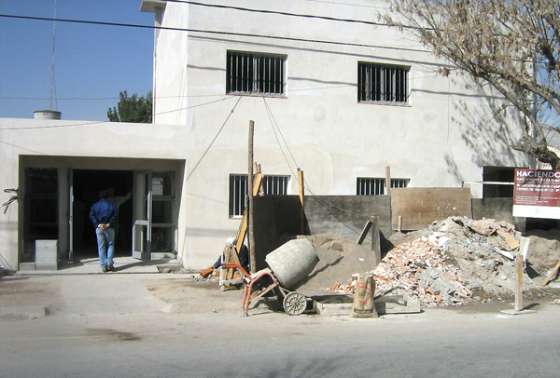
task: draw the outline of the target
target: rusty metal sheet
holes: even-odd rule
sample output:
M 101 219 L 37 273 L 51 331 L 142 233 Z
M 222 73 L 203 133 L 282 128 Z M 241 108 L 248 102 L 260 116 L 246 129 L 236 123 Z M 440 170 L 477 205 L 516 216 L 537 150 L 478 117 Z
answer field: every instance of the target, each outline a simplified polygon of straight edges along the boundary
M 470 188 L 392 188 L 391 193 L 392 229 L 398 229 L 398 217 L 401 216 L 401 230 L 416 230 L 424 228 L 428 226 L 434 221 L 446 218 L 450 216 L 463 216 L 472 217 Z

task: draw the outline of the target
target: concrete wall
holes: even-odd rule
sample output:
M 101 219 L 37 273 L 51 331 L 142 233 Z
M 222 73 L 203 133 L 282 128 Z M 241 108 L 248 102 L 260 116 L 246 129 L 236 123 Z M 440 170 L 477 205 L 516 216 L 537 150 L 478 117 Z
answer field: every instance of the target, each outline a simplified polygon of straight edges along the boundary
M 472 199 L 471 202 L 473 219 L 491 218 L 500 221 L 505 221 L 515 225 L 518 230 L 524 231 L 526 228 L 526 218 L 513 217 L 512 210 L 512 198 L 486 198 L 484 199 Z
M 391 234 L 391 220 L 390 201 L 388 196 L 307 196 L 305 199 L 305 212 L 306 218 L 311 234 L 326 233 L 331 233 L 341 235 L 351 239 L 356 239 L 359 235 L 363 227 L 371 216 L 378 216 L 380 231 L 387 236 Z

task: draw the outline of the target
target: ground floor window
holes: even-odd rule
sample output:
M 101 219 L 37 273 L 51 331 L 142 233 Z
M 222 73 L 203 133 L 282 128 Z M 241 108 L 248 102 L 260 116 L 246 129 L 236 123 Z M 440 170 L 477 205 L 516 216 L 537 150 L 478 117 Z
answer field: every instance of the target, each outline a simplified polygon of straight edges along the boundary
M 385 195 L 385 178 L 363 177 L 358 177 L 356 181 L 356 194 L 359 195 L 370 196 L 374 196 Z M 406 178 L 391 178 L 391 188 L 404 188 L 409 186 L 410 179 Z
M 247 175 L 239 174 L 231 174 L 229 177 L 229 216 L 234 217 L 243 216 L 245 208 L 245 199 L 247 195 Z M 290 176 L 286 175 L 265 175 L 263 179 L 262 188 L 264 195 L 287 195 L 288 191 Z
M 509 198 L 513 197 L 514 167 L 501 167 L 485 166 L 483 169 L 483 198 Z

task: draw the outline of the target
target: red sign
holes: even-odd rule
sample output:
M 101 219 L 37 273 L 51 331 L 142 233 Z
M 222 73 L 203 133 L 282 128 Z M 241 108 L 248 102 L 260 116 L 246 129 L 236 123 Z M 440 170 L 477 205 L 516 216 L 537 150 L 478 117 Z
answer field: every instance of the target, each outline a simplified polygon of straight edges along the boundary
M 541 170 L 520 168 L 515 169 L 513 205 L 548 207 L 556 207 L 560 206 L 560 171 L 548 170 Z

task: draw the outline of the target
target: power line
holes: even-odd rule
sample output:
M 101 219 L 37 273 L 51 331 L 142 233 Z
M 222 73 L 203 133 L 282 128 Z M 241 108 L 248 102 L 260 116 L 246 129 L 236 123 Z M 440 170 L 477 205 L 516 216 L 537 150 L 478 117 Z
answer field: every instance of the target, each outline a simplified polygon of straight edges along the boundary
M 328 208 L 336 210 L 339 212 L 344 213 L 348 210 L 343 209 L 319 199 L 317 195 L 310 188 L 308 183 L 304 181 L 304 188 L 312 195 L 316 197 L 315 200 L 320 204 L 323 209 Z M 270 123 L 273 129 L 273 131 L 275 126 L 280 134 L 283 135 L 280 127 L 273 115 L 270 108 L 264 100 L 266 110 L 269 117 Z M 297 181 L 298 176 L 296 172 L 291 168 L 289 160 L 283 150 L 279 139 L 276 136 L 276 139 L 278 146 L 281 151 L 283 155 L 289 170 L 295 176 Z M 353 232 L 359 232 L 360 230 L 350 225 L 341 222 L 341 224 L 349 230 Z M 292 158 L 297 168 L 299 165 L 295 159 L 294 155 L 290 152 Z M 290 151 L 289 147 L 285 139 L 283 138 L 286 150 Z
M 329 4 L 336 5 L 351 7 L 362 8 L 383 9 L 387 8 L 382 6 L 368 5 L 353 3 L 349 3 L 332 1 L 322 0 L 306 0 L 304 1 L 312 2 Z
M 271 115 L 270 110 L 266 101 L 265 97 L 263 97 L 263 102 L 265 106 L 266 113 L 269 120 L 269 124 L 273 132 L 273 134 L 280 150 L 288 166 L 288 168 L 292 174 L 296 177 L 296 180 L 298 180 L 298 176 L 293 172 L 295 172 L 290 165 L 290 163 L 278 136 L 278 134 L 274 125 L 272 116 Z M 296 168 L 298 168 L 297 166 L 296 164 Z
M 8 127 L 0 128 L 0 130 L 25 130 L 46 129 L 67 128 L 71 127 L 88 126 L 96 125 L 101 124 L 110 124 L 113 122 L 107 121 L 91 121 L 93 122 L 88 122 L 73 124 L 63 124 L 55 125 L 39 126 L 17 127 Z M 225 101 L 236 97 L 225 97 L 222 99 L 208 102 L 175 109 L 158 113 L 155 113 L 155 115 L 159 115 L 182 111 L 190 109 L 213 104 L 218 102 Z M 138 123 L 138 125 L 143 125 L 142 123 Z
M 264 97 L 263 96 L 263 100 L 268 114 L 271 121 L 276 127 L 277 128 L 279 133 L 292 160 L 296 168 L 299 169 L 299 165 L 297 163 L 293 154 L 290 149 L 288 144 L 280 128 L 277 123 L 270 107 L 268 103 Z
M 233 99 L 235 97 L 229 97 L 229 96 L 221 99 L 207 102 L 199 104 L 189 106 L 172 110 L 155 113 L 155 115 L 159 115 L 177 112 L 191 109 L 216 103 L 224 101 Z
M 217 4 L 201 3 L 201 2 L 186 0 L 163 0 L 168 3 L 179 3 L 197 6 L 215 8 L 236 10 L 239 11 L 252 12 L 264 14 L 271 14 L 295 17 L 326 20 L 331 21 L 362 24 L 374 26 L 395 27 L 407 29 L 424 30 L 430 30 L 426 28 L 421 28 L 416 26 L 392 24 L 372 21 L 355 19 L 331 17 L 329 16 L 323 16 L 308 14 L 303 14 L 288 12 L 272 10 L 250 8 Z
M 57 100 L 60 101 L 100 101 L 113 100 L 117 100 L 120 98 L 118 96 L 92 97 L 76 96 L 71 97 L 58 97 Z M 191 98 L 215 97 L 219 97 L 224 95 L 224 93 L 220 93 L 218 94 L 192 95 L 161 96 L 157 96 L 157 100 L 164 99 Z M 49 100 L 49 97 L 22 96 L 0 96 L 0 100 L 23 100 L 38 101 Z
M 222 124 L 219 128 L 214 136 L 198 160 L 194 165 L 187 177 L 186 181 L 187 183 L 197 169 L 202 161 L 206 156 L 221 133 L 237 107 L 240 102 L 242 97 L 240 96 L 230 111 Z
M 172 27 L 126 23 L 75 19 L 16 15 L 4 14 L 0 14 L 0 18 L 27 20 L 42 21 L 83 24 L 90 25 L 109 26 L 158 30 L 175 31 L 212 34 L 217 35 L 225 35 L 241 37 L 250 37 L 298 42 L 317 43 L 331 45 L 335 45 L 353 47 L 385 49 L 404 49 L 398 47 L 346 42 L 302 38 L 281 36 L 263 34 L 230 32 L 213 30 L 186 28 Z M 418 49 L 418 51 L 431 52 L 428 50 L 422 50 Z

